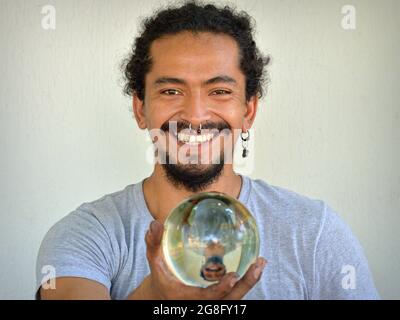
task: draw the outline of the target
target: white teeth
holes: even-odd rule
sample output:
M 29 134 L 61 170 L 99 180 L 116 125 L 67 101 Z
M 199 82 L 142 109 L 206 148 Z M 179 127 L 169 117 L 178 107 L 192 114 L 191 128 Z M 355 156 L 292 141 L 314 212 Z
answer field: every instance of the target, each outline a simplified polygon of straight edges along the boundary
M 213 138 L 213 134 L 199 134 L 201 135 L 194 134 L 178 133 L 178 140 L 185 143 L 193 144 L 197 144 L 209 141 Z

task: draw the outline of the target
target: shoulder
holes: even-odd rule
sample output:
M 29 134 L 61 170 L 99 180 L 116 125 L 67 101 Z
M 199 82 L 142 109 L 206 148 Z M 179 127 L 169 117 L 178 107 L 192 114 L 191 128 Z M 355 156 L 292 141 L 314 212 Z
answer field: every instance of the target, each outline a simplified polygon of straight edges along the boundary
M 270 233 L 279 240 L 281 244 L 285 243 L 287 248 L 297 248 L 309 253 L 315 252 L 318 248 L 323 249 L 327 248 L 329 244 L 334 245 L 334 240 L 340 240 L 341 243 L 348 241 L 354 241 L 354 237 L 349 226 L 341 219 L 339 215 L 326 201 L 304 195 L 286 188 L 269 184 L 266 181 L 259 180 L 251 180 L 251 190 L 247 205 L 257 220 L 261 234 L 266 236 Z
M 349 226 L 339 215 L 336 210 L 325 201 L 320 199 L 312 198 L 282 187 L 269 184 L 266 181 L 259 180 L 251 180 L 251 192 L 248 200 L 248 204 L 259 221 L 267 221 L 279 228 L 281 237 L 296 237 L 303 241 L 306 239 L 310 240 L 316 245 L 314 249 L 334 246 L 339 243 L 354 244 L 354 248 L 359 247 L 358 242 Z
M 256 209 L 259 213 L 257 217 L 261 219 L 269 216 L 284 225 L 294 226 L 299 225 L 303 227 L 308 226 L 320 229 L 325 222 L 327 216 L 330 216 L 331 220 L 335 220 L 336 215 L 328 204 L 323 200 L 307 196 L 283 187 L 270 184 L 263 180 L 259 179 L 250 179 L 250 195 L 248 199 L 249 206 Z
M 123 190 L 108 194 L 94 201 L 84 203 L 57 222 L 48 230 L 41 243 L 38 254 L 36 266 L 37 278 L 37 288 L 41 286 L 43 266 L 51 266 L 56 271 L 57 277 L 81 277 L 97 281 L 110 288 L 111 282 L 126 259 L 126 229 L 129 227 L 124 224 L 124 218 L 129 212 L 129 197 L 132 187 L 128 186 Z
M 41 249 L 41 253 L 47 249 L 52 250 L 63 247 L 86 246 L 90 243 L 94 245 L 95 243 L 104 244 L 123 243 L 126 239 L 127 232 L 130 225 L 129 217 L 132 216 L 132 199 L 133 185 L 129 185 L 122 190 L 105 195 L 100 198 L 93 201 L 83 203 L 77 208 L 55 223 L 52 226 L 47 232 L 42 242 Z
M 304 277 L 305 285 L 308 290 L 309 297 L 316 298 L 374 298 L 378 296 L 361 246 L 351 229 L 340 217 L 336 210 L 322 200 L 309 197 L 282 187 L 271 185 L 261 180 L 252 180 L 247 204 L 257 220 L 261 235 L 271 247 L 264 250 L 270 252 L 276 249 L 279 254 L 279 259 L 283 263 L 282 270 L 290 270 L 291 273 L 296 272 Z M 342 290 L 343 267 L 354 266 L 357 273 L 357 290 Z M 271 256 L 273 258 L 278 259 L 277 256 Z
M 91 215 L 101 222 L 107 222 L 107 226 L 111 222 L 115 220 L 122 220 L 132 211 L 132 207 L 135 203 L 134 196 L 134 191 L 138 185 L 127 185 L 124 189 L 111 193 L 105 195 L 98 199 L 89 202 L 85 202 L 79 206 L 76 210 L 76 214 L 87 215 L 87 214 Z

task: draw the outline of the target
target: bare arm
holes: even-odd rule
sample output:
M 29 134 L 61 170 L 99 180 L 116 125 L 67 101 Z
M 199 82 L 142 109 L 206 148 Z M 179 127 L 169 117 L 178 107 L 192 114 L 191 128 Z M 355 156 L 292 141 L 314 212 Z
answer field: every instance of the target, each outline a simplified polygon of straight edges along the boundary
M 83 278 L 75 277 L 61 277 L 56 279 L 56 289 L 43 289 L 43 287 L 40 288 L 40 299 L 43 300 L 110 300 L 111 298 L 109 293 L 106 287 L 98 282 L 91 280 Z

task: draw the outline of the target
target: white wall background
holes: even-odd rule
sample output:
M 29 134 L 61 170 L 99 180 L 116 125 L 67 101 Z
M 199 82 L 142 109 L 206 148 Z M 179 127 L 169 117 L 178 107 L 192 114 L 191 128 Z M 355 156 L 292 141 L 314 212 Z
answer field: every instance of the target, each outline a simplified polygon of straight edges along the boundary
M 257 40 L 262 50 L 272 55 L 270 92 L 262 103 L 255 126 L 256 168 L 251 175 L 306 195 L 327 201 L 352 228 L 364 247 L 379 291 L 383 298 L 400 298 L 400 248 L 399 244 L 400 206 L 400 95 L 399 91 L 400 73 L 400 1 L 336 0 L 271 1 L 241 0 L 237 4 L 257 19 Z M 158 7 L 159 1 L 119 0 L 70 0 L 66 1 L 34 0 L 0 0 L 0 147 L 0 299 L 32 299 L 34 292 L 34 274 L 36 255 L 42 238 L 51 225 L 81 204 L 118 190 L 147 176 L 152 169 L 143 156 L 148 146 L 145 133 L 138 130 L 129 110 L 130 101 L 121 94 L 119 64 L 127 52 L 136 34 L 138 21 Z M 346 4 L 354 5 L 357 13 L 356 30 L 341 29 L 341 7 Z M 41 26 L 41 8 L 48 3 L 56 8 L 56 31 L 46 31 Z

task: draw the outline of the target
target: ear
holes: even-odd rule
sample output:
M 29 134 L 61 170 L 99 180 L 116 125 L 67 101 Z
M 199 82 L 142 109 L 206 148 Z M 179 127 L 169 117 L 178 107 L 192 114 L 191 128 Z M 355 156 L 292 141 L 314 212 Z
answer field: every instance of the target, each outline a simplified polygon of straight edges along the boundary
M 133 92 L 133 110 L 135 117 L 135 118 L 140 129 L 146 129 L 147 127 L 146 119 L 145 114 L 144 104 L 144 100 L 140 100 L 135 92 L 134 94 Z
M 258 106 L 258 102 L 259 100 L 257 95 L 253 95 L 247 103 L 246 101 L 246 108 L 244 116 L 243 126 L 242 129 L 244 132 L 251 128 L 254 122 L 256 115 Z

